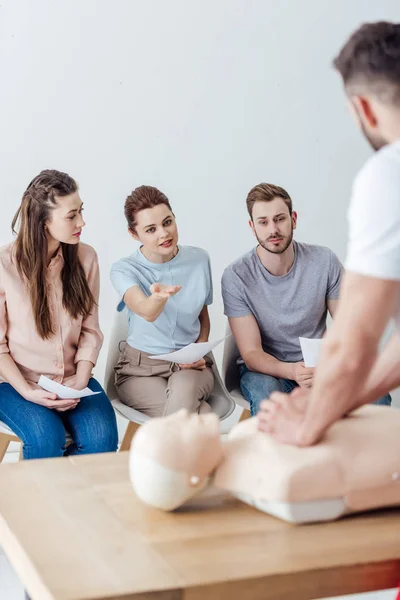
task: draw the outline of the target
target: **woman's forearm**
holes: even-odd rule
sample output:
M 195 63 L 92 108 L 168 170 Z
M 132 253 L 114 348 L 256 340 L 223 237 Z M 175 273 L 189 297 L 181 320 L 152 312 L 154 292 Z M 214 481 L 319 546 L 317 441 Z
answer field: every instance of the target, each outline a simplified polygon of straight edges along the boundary
M 0 376 L 16 390 L 20 395 L 24 397 L 31 389 L 28 383 L 23 376 L 20 371 L 16 364 L 8 352 L 0 355 Z
M 200 332 L 198 338 L 195 342 L 206 342 L 209 340 L 210 328 L 210 322 L 208 310 L 208 306 L 204 306 L 199 316 L 200 326 Z

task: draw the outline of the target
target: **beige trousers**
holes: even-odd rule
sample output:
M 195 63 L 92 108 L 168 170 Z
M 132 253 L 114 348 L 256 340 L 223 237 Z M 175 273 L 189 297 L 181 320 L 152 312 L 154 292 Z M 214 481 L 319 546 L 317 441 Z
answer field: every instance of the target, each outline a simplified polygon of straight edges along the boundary
M 206 401 L 211 395 L 214 385 L 214 376 L 211 369 L 212 361 L 210 357 L 205 357 L 207 367 L 203 370 L 190 369 L 180 370 L 178 364 L 160 360 L 149 359 L 149 354 L 135 349 L 126 344 L 120 355 L 118 362 L 114 369 L 115 373 L 115 383 L 119 399 L 125 404 L 151 417 L 159 417 L 174 413 L 181 408 L 187 408 L 189 412 L 207 412 L 211 410 Z

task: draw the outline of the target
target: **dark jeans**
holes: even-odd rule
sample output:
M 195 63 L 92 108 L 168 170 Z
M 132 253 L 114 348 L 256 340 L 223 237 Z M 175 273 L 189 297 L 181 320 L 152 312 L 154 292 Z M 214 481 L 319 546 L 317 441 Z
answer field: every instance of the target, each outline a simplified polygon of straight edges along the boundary
M 268 399 L 272 392 L 277 391 L 289 393 L 298 385 L 295 381 L 286 379 L 276 378 L 272 376 L 256 372 L 250 371 L 243 363 L 240 367 L 240 387 L 243 395 L 250 404 L 251 414 L 253 416 L 257 414 L 260 404 L 263 399 Z M 391 396 L 388 394 L 373 403 L 375 404 L 391 406 Z
M 23 453 L 24 459 L 29 459 L 55 457 L 66 455 L 116 451 L 118 442 L 118 436 L 115 413 L 107 396 L 100 384 L 92 377 L 87 385 L 91 390 L 102 392 L 96 395 L 82 398 L 75 409 L 63 412 L 59 412 L 26 400 L 8 383 L 0 383 L 0 419 L 23 441 Z M 71 435 L 73 442 L 66 449 L 66 429 Z

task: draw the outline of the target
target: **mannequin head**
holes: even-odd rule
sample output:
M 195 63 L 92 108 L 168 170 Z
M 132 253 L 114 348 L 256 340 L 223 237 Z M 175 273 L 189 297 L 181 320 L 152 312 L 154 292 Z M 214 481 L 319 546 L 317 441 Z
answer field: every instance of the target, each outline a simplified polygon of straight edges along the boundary
M 149 505 L 165 510 L 174 510 L 206 486 L 210 476 L 222 459 L 222 446 L 219 430 L 218 416 L 212 413 L 203 415 L 189 413 L 183 409 L 165 418 L 155 418 L 149 421 L 138 430 L 133 439 L 130 456 L 130 475 L 132 484 L 138 497 Z

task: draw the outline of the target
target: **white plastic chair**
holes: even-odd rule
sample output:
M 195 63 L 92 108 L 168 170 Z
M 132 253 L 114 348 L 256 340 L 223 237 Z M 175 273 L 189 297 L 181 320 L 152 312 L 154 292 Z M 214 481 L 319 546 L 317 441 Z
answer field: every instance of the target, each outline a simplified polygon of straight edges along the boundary
M 5 455 L 9 445 L 12 441 L 18 442 L 22 442 L 14 433 L 4 422 L 0 421 L 0 463 L 1 463 Z
M 120 401 L 118 397 L 114 382 L 114 366 L 117 364 L 120 352 L 120 342 L 125 341 L 128 333 L 128 326 L 126 310 L 119 313 L 116 312 L 111 332 L 104 379 L 106 392 L 116 412 L 129 421 L 127 429 L 120 447 L 121 451 L 128 450 L 130 446 L 132 438 L 138 427 L 150 419 L 150 417 L 133 408 L 127 406 Z M 235 403 L 226 389 L 214 360 L 214 364 L 212 368 L 214 376 L 214 388 L 211 396 L 207 401 L 211 408 L 219 417 L 221 421 L 225 420 L 231 415 L 235 408 Z
M 222 373 L 223 381 L 228 392 L 235 402 L 237 404 L 243 408 L 243 411 L 240 420 L 250 417 L 250 405 L 241 392 L 239 380 L 239 368 L 237 364 L 237 359 L 239 358 L 240 354 L 230 327 L 228 321 L 226 329 L 226 337 L 223 350 Z

